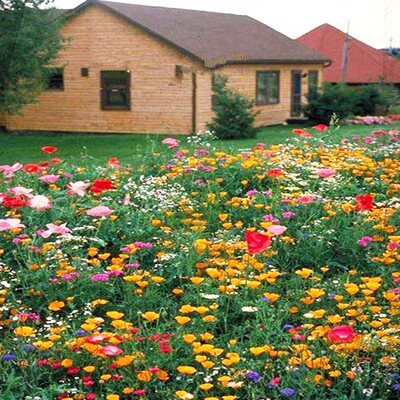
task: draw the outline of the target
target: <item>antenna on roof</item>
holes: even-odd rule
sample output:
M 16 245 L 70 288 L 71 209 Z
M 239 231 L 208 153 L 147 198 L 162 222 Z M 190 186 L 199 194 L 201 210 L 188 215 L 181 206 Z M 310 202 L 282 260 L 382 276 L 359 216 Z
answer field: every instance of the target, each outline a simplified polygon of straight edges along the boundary
M 350 38 L 349 33 L 350 21 L 348 21 L 347 31 L 345 39 L 343 44 L 342 59 L 341 79 L 341 83 L 346 81 L 346 76 L 348 61 L 348 53 Z

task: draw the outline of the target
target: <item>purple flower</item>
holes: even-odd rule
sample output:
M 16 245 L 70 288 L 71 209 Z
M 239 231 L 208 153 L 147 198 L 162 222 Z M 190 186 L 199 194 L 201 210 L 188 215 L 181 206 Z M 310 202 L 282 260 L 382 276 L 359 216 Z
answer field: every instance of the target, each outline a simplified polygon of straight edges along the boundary
M 249 371 L 246 375 L 249 379 L 253 380 L 254 383 L 258 383 L 260 379 L 260 375 L 257 372 L 253 371 Z
M 290 397 L 295 395 L 296 393 L 296 391 L 292 388 L 283 388 L 282 390 L 281 388 L 280 394 L 285 397 Z
M 289 330 L 294 328 L 294 326 L 292 325 L 287 324 L 289 325 L 284 325 L 283 329 L 285 330 Z
M 395 383 L 397 384 L 393 384 L 392 387 L 393 390 L 398 391 L 400 392 L 400 383 Z
M 2 356 L 3 360 L 7 361 L 11 361 L 15 359 L 16 357 L 15 355 L 11 354 L 6 354 Z

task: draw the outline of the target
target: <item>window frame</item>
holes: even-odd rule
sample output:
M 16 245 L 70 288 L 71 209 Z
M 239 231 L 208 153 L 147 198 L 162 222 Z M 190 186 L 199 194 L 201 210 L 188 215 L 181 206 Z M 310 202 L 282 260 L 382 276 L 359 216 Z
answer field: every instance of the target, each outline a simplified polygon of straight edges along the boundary
M 131 111 L 131 72 L 126 70 L 100 70 L 100 104 L 101 110 L 110 111 Z M 109 104 L 108 99 L 107 93 L 110 85 L 126 91 L 126 104 L 122 105 L 113 105 Z M 125 73 L 126 75 L 124 84 L 118 83 L 107 82 L 107 75 L 112 73 Z
M 309 94 L 312 90 L 317 90 L 319 86 L 318 84 L 319 80 L 319 71 L 317 70 L 309 70 L 308 73 L 308 90 Z M 311 84 L 311 80 L 310 77 L 315 74 L 316 82 L 315 86 Z
M 47 85 L 46 90 L 49 91 L 64 91 L 65 87 L 64 82 L 64 68 L 62 67 L 51 67 L 53 68 L 49 68 L 49 73 L 47 79 Z M 61 79 L 56 77 L 54 76 L 57 75 L 61 75 Z
M 255 96 L 256 104 L 257 106 L 266 105 L 279 104 L 280 102 L 280 70 L 259 70 L 261 71 L 256 71 L 256 92 Z M 272 101 L 268 101 L 268 76 L 276 76 L 277 78 L 277 93 L 276 100 Z M 259 84 L 260 76 L 263 76 L 261 75 L 266 75 L 266 79 L 265 96 L 266 100 L 264 101 L 260 101 L 259 98 Z

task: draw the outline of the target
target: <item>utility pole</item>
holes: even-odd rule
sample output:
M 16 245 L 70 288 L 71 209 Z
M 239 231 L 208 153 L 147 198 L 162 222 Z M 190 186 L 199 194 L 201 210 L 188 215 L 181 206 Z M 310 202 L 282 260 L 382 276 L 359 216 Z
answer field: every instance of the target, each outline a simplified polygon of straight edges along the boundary
M 348 54 L 350 38 L 349 33 L 350 21 L 348 21 L 347 31 L 345 39 L 343 44 L 342 59 L 341 78 L 341 82 L 345 83 L 346 79 L 346 75 L 348 62 Z

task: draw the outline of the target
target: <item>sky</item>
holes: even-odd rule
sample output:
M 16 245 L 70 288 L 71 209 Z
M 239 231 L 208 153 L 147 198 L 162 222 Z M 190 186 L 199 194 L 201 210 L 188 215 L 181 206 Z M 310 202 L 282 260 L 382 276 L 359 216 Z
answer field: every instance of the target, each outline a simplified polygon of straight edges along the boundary
M 345 32 L 349 29 L 349 35 L 375 48 L 400 47 L 400 0 L 119 0 L 119 2 L 146 5 L 188 9 L 247 15 L 256 19 L 285 35 L 294 39 L 325 23 L 329 24 Z M 56 8 L 73 8 L 81 4 L 84 0 L 53 0 Z

